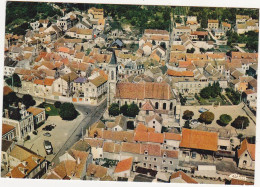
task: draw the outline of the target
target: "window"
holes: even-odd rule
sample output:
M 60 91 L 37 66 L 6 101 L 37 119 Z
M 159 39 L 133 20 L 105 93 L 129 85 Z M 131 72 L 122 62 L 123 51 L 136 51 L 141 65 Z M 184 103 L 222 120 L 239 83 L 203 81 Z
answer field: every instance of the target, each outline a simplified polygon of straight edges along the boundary
M 173 163 L 171 160 L 170 162 L 171 166 Z
M 156 164 L 154 167 L 155 171 L 157 168 Z
M 147 109 L 146 111 L 146 115 L 149 115 L 149 111 Z
M 148 151 L 145 151 L 144 154 L 147 155 L 148 155 Z
M 148 160 L 148 157 L 144 157 L 145 160 Z
M 143 166 L 146 167 L 146 163 L 143 163 Z
M 247 163 L 247 161 L 245 159 L 243 162 L 243 165 L 246 165 Z
M 163 160 L 163 163 L 166 163 L 166 160 Z
M 163 108 L 165 111 L 166 107 L 166 103 L 163 103 Z
M 155 128 L 155 126 L 152 127 Z
M 165 155 L 164 153 L 163 158 L 166 158 L 166 154 Z
M 155 124 L 155 121 L 153 121 L 153 124 Z
M 155 159 L 154 157 L 154 161 L 157 161 L 156 157 Z
M 246 157 L 249 155 L 245 154 L 245 158 Z
M 157 101 L 155 104 L 155 109 L 158 109 L 159 107 L 159 103 Z

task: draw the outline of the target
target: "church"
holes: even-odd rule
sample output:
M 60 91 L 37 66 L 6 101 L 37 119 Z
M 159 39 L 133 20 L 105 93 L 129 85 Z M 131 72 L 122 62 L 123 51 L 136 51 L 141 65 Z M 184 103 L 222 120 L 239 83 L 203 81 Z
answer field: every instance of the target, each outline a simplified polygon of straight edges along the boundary
M 168 83 L 146 82 L 139 83 L 119 82 L 118 79 L 118 66 L 116 56 L 114 52 L 113 53 L 110 62 L 108 65 L 108 93 L 107 104 L 108 108 L 112 103 L 118 103 L 119 107 L 125 104 L 130 104 L 134 103 L 139 107 L 140 111 L 137 117 L 137 121 L 144 121 L 145 118 L 153 113 L 163 118 L 163 125 L 167 127 L 179 127 L 180 113 L 180 103 L 178 97 L 172 90 Z M 146 107 L 149 103 L 150 107 Z

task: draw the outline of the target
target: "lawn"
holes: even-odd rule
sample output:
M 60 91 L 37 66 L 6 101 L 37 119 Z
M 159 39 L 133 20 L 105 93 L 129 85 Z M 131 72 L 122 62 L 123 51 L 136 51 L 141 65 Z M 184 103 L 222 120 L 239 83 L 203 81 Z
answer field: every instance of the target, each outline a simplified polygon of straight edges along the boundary
M 52 104 L 46 103 L 42 103 L 37 107 L 45 108 L 45 111 L 46 115 L 51 116 L 59 116 L 59 109 L 58 108 L 54 108 L 56 107 Z
M 199 97 L 199 101 L 198 99 L 200 105 L 212 105 L 214 103 L 215 105 L 219 105 L 220 102 L 220 105 L 230 105 L 230 103 L 222 96 L 223 97 L 219 96 L 215 97 L 217 98 L 213 98 L 205 99 L 201 97 Z

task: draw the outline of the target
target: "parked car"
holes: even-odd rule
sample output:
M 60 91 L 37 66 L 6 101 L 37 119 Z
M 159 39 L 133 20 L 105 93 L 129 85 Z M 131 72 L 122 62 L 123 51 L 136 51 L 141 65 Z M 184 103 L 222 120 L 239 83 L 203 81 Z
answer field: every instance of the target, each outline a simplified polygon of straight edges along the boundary
M 202 108 L 200 108 L 199 111 L 201 113 L 208 111 L 208 109 Z
M 194 119 L 190 121 L 190 124 L 193 125 L 197 125 L 202 124 L 196 119 Z
M 54 127 L 53 125 L 52 125 L 47 125 L 41 130 L 50 131 L 55 128 Z
M 44 140 L 44 147 L 47 155 L 54 153 L 53 152 L 53 148 L 51 142 L 47 140 Z
M 42 135 L 49 137 L 52 135 L 48 132 L 47 132 Z

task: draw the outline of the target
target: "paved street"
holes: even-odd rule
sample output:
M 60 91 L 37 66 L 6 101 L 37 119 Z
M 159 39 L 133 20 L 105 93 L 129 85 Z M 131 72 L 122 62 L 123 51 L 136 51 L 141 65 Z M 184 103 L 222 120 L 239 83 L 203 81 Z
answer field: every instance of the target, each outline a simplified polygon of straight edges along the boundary
M 31 140 L 24 142 L 24 146 L 41 155 L 46 157 L 49 162 L 54 162 L 55 166 L 59 161 L 59 157 L 65 153 L 70 147 L 82 137 L 82 132 L 85 136 L 86 127 L 87 128 L 92 124 L 101 118 L 106 108 L 106 99 L 103 103 L 98 106 L 80 105 L 75 105 L 76 109 L 81 113 L 75 120 L 71 121 L 67 121 L 63 120 L 58 116 L 49 116 L 45 124 L 38 129 L 38 136 L 31 135 Z M 43 140 L 48 140 L 52 142 L 54 155 L 47 155 L 43 146 Z M 45 133 L 49 131 L 43 131 L 42 128 L 49 124 L 52 124 L 53 122 L 56 126 L 51 132 L 50 130 L 51 137 L 47 137 L 43 135 Z

